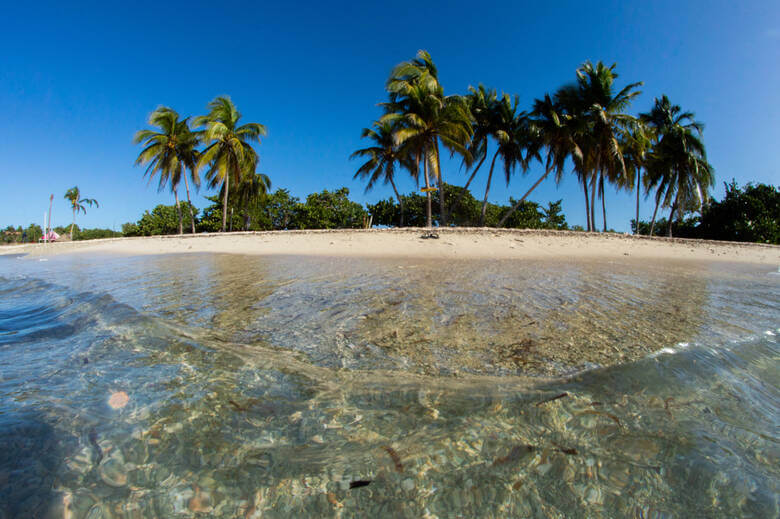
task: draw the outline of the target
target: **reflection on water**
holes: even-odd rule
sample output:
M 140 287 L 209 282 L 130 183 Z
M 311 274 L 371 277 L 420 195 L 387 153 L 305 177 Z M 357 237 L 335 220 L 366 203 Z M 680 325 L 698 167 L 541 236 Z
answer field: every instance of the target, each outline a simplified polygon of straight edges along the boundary
M 778 516 L 780 396 L 778 389 L 778 279 L 752 267 L 619 263 L 472 261 L 451 263 L 194 255 L 141 258 L 75 256 L 46 262 L 0 258 L 0 512 L 0 517 L 342 517 L 597 517 Z M 125 406 L 109 406 L 109 397 L 124 392 L 130 397 Z M 608 366 L 557 378 L 543 378 L 597 365 Z

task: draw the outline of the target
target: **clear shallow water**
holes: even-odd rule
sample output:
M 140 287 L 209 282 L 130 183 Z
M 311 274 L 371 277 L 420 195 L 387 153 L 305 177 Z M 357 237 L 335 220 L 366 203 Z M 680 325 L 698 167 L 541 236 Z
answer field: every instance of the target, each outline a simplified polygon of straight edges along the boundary
M 0 257 L 0 506 L 0 517 L 365 517 L 600 517 L 778 517 L 780 401 L 777 334 L 780 323 L 780 277 L 761 266 L 729 265 L 477 261 L 451 263 L 186 255 L 137 258 L 75 256 L 48 260 Z M 112 409 L 108 398 L 123 391 L 130 398 L 124 407 Z

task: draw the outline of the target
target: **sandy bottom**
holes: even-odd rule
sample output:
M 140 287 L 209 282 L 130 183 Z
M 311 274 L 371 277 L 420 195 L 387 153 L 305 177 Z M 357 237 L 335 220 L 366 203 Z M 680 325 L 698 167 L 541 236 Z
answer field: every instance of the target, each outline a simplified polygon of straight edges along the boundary
M 56 255 L 66 253 L 80 253 L 105 252 L 132 255 L 201 252 L 270 255 L 295 255 L 349 257 L 468 258 L 520 259 L 525 258 L 623 258 L 627 256 L 644 259 L 672 259 L 741 262 L 780 265 L 780 246 L 757 244 L 643 237 L 610 233 L 606 234 L 565 231 L 533 231 L 460 228 L 439 230 L 437 239 L 425 238 L 426 232 L 421 229 L 348 230 L 322 231 L 281 231 L 125 238 L 1 247 L 0 254 Z

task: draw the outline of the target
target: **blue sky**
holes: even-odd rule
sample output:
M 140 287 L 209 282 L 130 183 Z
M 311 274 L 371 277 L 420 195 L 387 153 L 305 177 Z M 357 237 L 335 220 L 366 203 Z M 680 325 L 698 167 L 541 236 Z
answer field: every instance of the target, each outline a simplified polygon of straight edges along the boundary
M 247 121 L 264 123 L 270 132 L 258 148 L 261 158 L 259 170 L 270 176 L 274 187 L 283 187 L 302 198 L 310 192 L 348 186 L 354 200 L 370 203 L 393 194 L 388 185 L 364 194 L 362 183 L 351 180 L 358 163 L 347 160 L 351 152 L 368 144 L 360 141 L 360 130 L 379 116 L 384 83 L 391 68 L 424 47 L 434 56 L 446 94 L 464 93 L 478 82 L 519 96 L 522 106 L 574 79 L 575 68 L 585 60 L 617 62 L 618 85 L 644 80 L 643 93 L 632 106 L 632 114 L 648 110 L 654 97 L 665 94 L 706 124 L 704 139 L 717 176 L 716 197 L 723 196 L 722 181 L 780 183 L 780 13 L 780 2 L 547 2 L 476 3 L 472 2 L 298 2 L 267 6 L 260 3 L 86 2 L 77 7 L 41 2 L 15 2 L 4 6 L 0 34 L 0 114 L 0 175 L 5 196 L 0 208 L 0 226 L 41 222 L 51 193 L 55 195 L 54 225 L 67 225 L 72 217 L 62 194 L 76 184 L 86 196 L 100 200 L 101 207 L 79 217 L 80 226 L 120 227 L 159 203 L 172 203 L 172 195 L 143 180 L 143 170 L 133 165 L 139 149 L 131 139 L 157 105 L 169 105 L 184 115 L 201 115 L 215 95 L 230 95 Z M 559 185 L 546 181 L 530 198 L 543 203 L 561 198 L 570 224 L 584 224 L 584 198 L 569 176 Z M 626 232 L 633 212 L 632 194 L 619 194 L 607 191 L 608 224 Z M 527 176 L 516 175 L 508 188 L 501 180 L 491 191 L 491 201 L 502 202 L 525 191 L 542 170 L 535 164 Z M 458 161 L 444 161 L 445 181 L 462 185 L 467 178 Z M 642 218 L 649 218 L 653 207 L 643 201 Z M 400 189 L 411 192 L 414 183 L 403 179 Z M 485 176 L 476 181 L 475 195 L 484 188 Z M 194 205 L 203 208 L 207 202 L 198 195 Z

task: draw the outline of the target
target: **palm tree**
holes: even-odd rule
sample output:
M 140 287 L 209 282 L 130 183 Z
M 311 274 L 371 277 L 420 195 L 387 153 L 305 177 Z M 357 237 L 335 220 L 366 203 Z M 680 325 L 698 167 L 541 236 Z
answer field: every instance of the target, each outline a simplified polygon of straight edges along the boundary
M 474 162 L 478 163 L 472 168 L 472 172 L 461 193 L 452 206 L 457 207 L 461 199 L 468 193 L 468 189 L 487 156 L 488 137 L 492 132 L 492 121 L 491 108 L 497 99 L 497 94 L 495 89 L 487 90 L 484 85 L 480 84 L 477 88 L 469 86 L 469 93 L 465 98 L 471 119 L 472 135 L 468 150 L 469 154 L 463 156 L 463 164 L 468 168 L 473 166 Z
M 461 96 L 446 96 L 438 80 L 438 72 L 429 54 L 421 49 L 414 60 L 397 65 L 392 71 L 386 86 L 390 96 L 389 102 L 383 105 L 388 113 L 379 120 L 395 125 L 395 145 L 408 149 L 415 158 L 417 172 L 420 159 L 423 163 L 427 204 L 427 226 L 432 227 L 430 186 L 431 175 L 438 181 L 441 225 L 446 225 L 445 203 L 443 189 L 443 176 L 441 171 L 439 142 L 453 153 L 468 155 L 467 145 L 471 136 L 470 118 L 467 103 Z
M 508 185 L 512 171 L 517 164 L 521 164 L 525 170 L 525 164 L 523 153 L 526 143 L 524 136 L 525 127 L 527 120 L 525 113 L 516 111 L 519 103 L 517 95 L 513 103 L 508 94 L 504 94 L 501 98 L 492 103 L 490 107 L 490 117 L 492 121 L 489 130 L 497 144 L 497 148 L 492 160 L 487 181 L 482 207 L 480 221 L 480 226 L 484 226 L 489 193 L 493 173 L 497 158 L 500 156 L 503 162 L 506 180 Z
M 190 212 L 191 230 L 195 233 L 194 217 L 186 171 L 188 168 L 194 185 L 198 188 L 200 181 L 196 167 L 198 153 L 196 149 L 197 137 L 190 129 L 188 117 L 180 121 L 178 112 L 164 106 L 158 108 L 150 114 L 148 122 L 160 130 L 139 130 L 134 137 L 134 142 L 145 146 L 136 159 L 136 164 L 148 164 L 145 174 L 151 179 L 159 172 L 158 192 L 163 189 L 169 182 L 174 193 L 179 221 L 179 234 L 183 234 L 183 225 L 178 193 L 178 186 L 182 178 L 184 179 L 188 204 Z
M 655 188 L 656 203 L 651 225 L 650 235 L 654 230 L 655 220 L 659 206 L 671 207 L 667 232 L 671 238 L 673 218 L 688 211 L 699 210 L 709 197 L 709 188 L 714 185 L 714 172 L 712 166 L 706 161 L 706 150 L 700 138 L 703 131 L 703 125 L 695 120 L 693 112 L 683 112 L 678 105 L 672 105 L 666 95 L 660 99 L 656 99 L 651 112 L 639 115 L 641 119 L 654 130 L 655 142 L 646 160 L 647 182 L 648 191 Z
M 76 214 L 80 211 L 86 214 L 86 209 L 85 205 L 100 207 L 96 199 L 81 198 L 79 187 L 75 186 L 66 191 L 64 198 L 71 203 L 73 214 L 73 219 L 70 231 L 71 240 L 73 237 L 73 231 L 75 226 Z
M 403 200 L 398 191 L 394 180 L 396 163 L 410 171 L 414 170 L 415 166 L 406 149 L 396 145 L 394 137 L 394 126 L 388 121 L 381 122 L 377 121 L 373 123 L 373 128 L 364 128 L 361 137 L 371 139 L 375 145 L 355 151 L 350 157 L 350 159 L 361 157 L 367 158 L 366 162 L 358 169 L 353 178 L 368 178 L 368 183 L 365 189 L 366 193 L 373 188 L 377 181 L 382 180 L 384 184 L 390 183 L 400 206 L 400 227 L 404 227 L 404 205 Z
M 549 94 L 546 94 L 543 99 L 536 99 L 529 120 L 526 143 L 526 165 L 532 157 L 545 164 L 545 172 L 536 182 L 515 204 L 500 220 L 498 227 L 502 227 L 510 217 L 536 188 L 552 171 L 556 171 L 556 183 L 561 180 L 565 163 L 567 157 L 581 157 L 581 152 L 572 137 L 569 125 L 567 123 L 567 117 Z M 543 149 L 546 151 L 544 160 L 541 155 Z
M 583 154 L 582 159 L 574 168 L 585 184 L 589 176 L 591 181 L 590 215 L 591 229 L 595 229 L 595 200 L 597 184 L 602 201 L 604 224 L 603 230 L 607 231 L 604 191 L 605 180 L 619 183 L 627 174 L 620 143 L 621 131 L 633 122 L 633 117 L 624 113 L 634 97 L 642 93 L 635 89 L 643 84 L 641 82 L 631 83 L 618 92 L 614 92 L 614 80 L 619 76 L 615 71 L 616 63 L 609 67 L 599 61 L 595 66 L 589 60 L 577 70 L 577 83 L 563 87 L 556 93 L 556 101 L 565 106 L 571 121 L 577 128 L 574 137 Z
M 231 206 L 236 206 L 243 212 L 244 220 L 244 230 L 248 231 L 250 226 L 251 220 L 249 209 L 250 205 L 259 201 L 271 190 L 271 182 L 269 177 L 264 174 L 257 173 L 243 176 L 238 185 L 234 187 L 233 193 L 230 196 L 231 201 Z M 224 193 L 221 189 L 219 196 L 224 198 Z M 232 231 L 232 218 L 230 227 Z
M 198 169 L 208 164 L 206 175 L 211 187 L 222 186 L 223 198 L 223 213 L 222 232 L 226 230 L 227 207 L 231 178 L 237 186 L 244 177 L 255 173 L 259 157 L 250 142 L 260 142 L 260 137 L 266 135 L 266 127 L 257 123 L 249 123 L 239 126 L 240 113 L 229 97 L 223 96 L 216 98 L 208 104 L 209 114 L 195 118 L 194 123 L 197 127 L 206 126 L 200 135 L 207 147 L 200 154 L 197 164 Z
M 653 169 L 653 175 L 648 179 L 647 190 L 656 188 L 656 202 L 651 224 L 650 235 L 652 235 L 659 206 L 663 200 L 666 207 L 670 202 L 665 196 L 668 189 L 673 188 L 669 183 L 674 179 L 668 178 L 664 183 L 664 176 L 673 176 L 672 168 L 683 166 L 682 171 L 686 171 L 690 165 L 696 173 L 701 161 L 706 162 L 706 155 L 703 144 L 699 139 L 703 131 L 703 124 L 695 120 L 693 112 L 683 112 L 679 105 L 672 105 L 668 97 L 664 94 L 660 99 L 656 98 L 650 112 L 640 114 L 640 119 L 646 126 L 651 134 L 653 145 L 649 158 L 649 162 Z M 713 179 L 709 184 L 706 177 L 713 174 L 711 166 L 707 163 L 702 178 L 706 186 L 712 185 Z M 670 215 L 668 232 L 670 236 L 673 211 Z M 707 194 L 706 188 L 703 196 L 698 198 L 706 198 Z M 666 185 L 663 190 L 660 185 Z
M 627 175 L 624 179 L 624 185 L 620 187 L 633 188 L 635 184 L 636 193 L 636 214 L 635 219 L 636 225 L 634 234 L 639 234 L 640 195 L 642 183 L 642 169 L 645 168 L 647 155 L 651 145 L 651 131 L 641 120 L 637 120 L 624 131 L 623 137 L 621 140 L 621 147 L 624 153 L 624 162 L 626 166 Z

